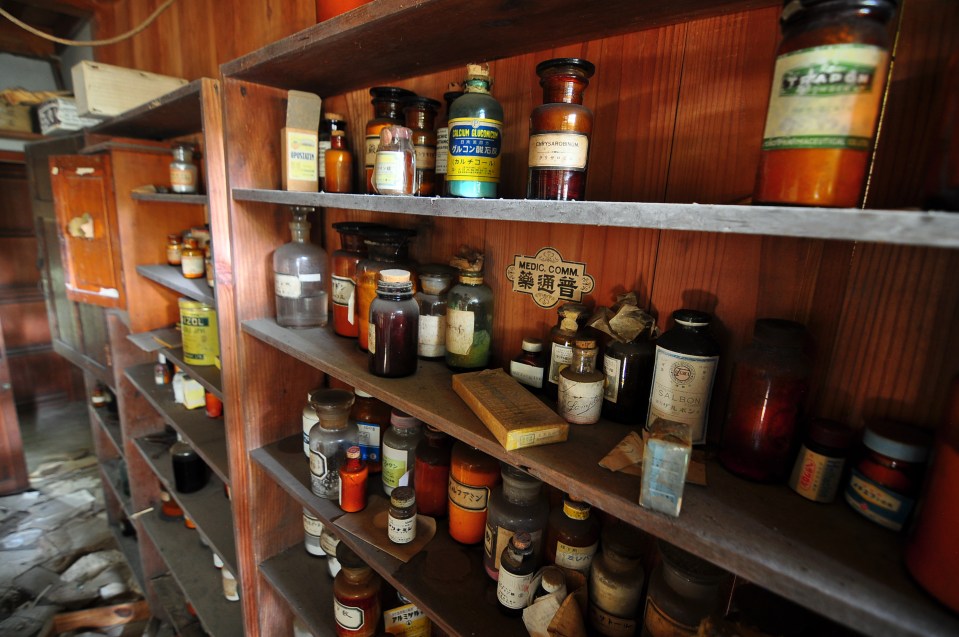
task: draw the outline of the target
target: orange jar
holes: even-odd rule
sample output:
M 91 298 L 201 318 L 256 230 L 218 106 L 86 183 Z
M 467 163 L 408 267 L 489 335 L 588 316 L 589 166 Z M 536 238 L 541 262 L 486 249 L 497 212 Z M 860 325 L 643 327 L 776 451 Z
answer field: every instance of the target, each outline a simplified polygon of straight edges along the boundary
M 462 442 L 457 442 L 453 447 L 451 457 L 448 496 L 449 534 L 455 540 L 464 544 L 476 544 L 483 540 L 485 530 L 490 490 L 500 483 L 500 464 L 496 459 Z
M 332 322 L 334 332 L 342 337 L 358 338 L 358 327 L 355 314 L 356 301 L 355 280 L 357 264 L 368 255 L 364 239 L 367 231 L 384 228 L 381 224 L 347 221 L 333 224 L 333 228 L 339 234 L 341 247 L 332 254 L 331 262 L 332 266 L 332 293 L 333 311 Z

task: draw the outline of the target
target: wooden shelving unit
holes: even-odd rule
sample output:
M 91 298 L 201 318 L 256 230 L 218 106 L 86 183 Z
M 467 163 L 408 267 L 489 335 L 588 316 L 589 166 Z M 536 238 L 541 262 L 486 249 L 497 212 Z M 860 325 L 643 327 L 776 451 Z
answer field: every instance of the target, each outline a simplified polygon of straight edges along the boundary
M 208 205 L 209 201 L 207 195 L 195 194 L 187 194 L 167 193 L 149 192 L 133 191 L 131 194 L 132 198 L 139 201 L 170 204 L 180 204 L 199 205 L 203 206 Z
M 113 446 L 117 454 L 122 456 L 123 452 L 123 444 L 121 426 L 118 415 L 114 414 L 107 409 L 103 408 L 99 409 L 91 407 L 90 412 L 94 421 L 102 429 Z
M 323 573 L 326 567 L 324 558 L 316 558 L 305 553 L 302 547 L 294 546 L 272 557 L 260 564 L 259 568 L 262 574 L 277 593 L 287 599 L 290 607 L 300 620 L 305 623 L 316 637 L 336 636 L 336 627 L 332 614 L 324 602 L 332 598 L 332 579 Z
M 164 348 L 164 353 L 168 361 L 172 362 L 181 368 L 185 373 L 198 382 L 206 389 L 222 400 L 223 396 L 222 389 L 222 374 L 220 370 L 214 366 L 200 366 L 192 365 L 186 362 L 182 346 L 175 348 Z
M 215 301 L 212 291 L 204 279 L 188 279 L 184 277 L 179 269 L 168 265 L 139 265 L 136 270 L 140 275 L 175 291 L 191 299 L 215 306 Z
M 184 597 L 177 584 L 170 575 L 161 575 L 152 579 L 151 584 L 156 592 L 166 619 L 178 636 L 185 637 L 201 637 L 205 634 L 197 618 L 188 613 Z

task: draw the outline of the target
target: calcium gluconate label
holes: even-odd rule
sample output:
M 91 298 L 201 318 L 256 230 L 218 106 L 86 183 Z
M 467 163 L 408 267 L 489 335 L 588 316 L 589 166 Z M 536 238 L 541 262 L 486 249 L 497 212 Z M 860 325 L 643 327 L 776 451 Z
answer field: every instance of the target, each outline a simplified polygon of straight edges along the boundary
M 480 118 L 457 118 L 449 120 L 447 181 L 473 181 L 498 183 L 500 175 L 500 163 L 503 122 L 495 120 Z

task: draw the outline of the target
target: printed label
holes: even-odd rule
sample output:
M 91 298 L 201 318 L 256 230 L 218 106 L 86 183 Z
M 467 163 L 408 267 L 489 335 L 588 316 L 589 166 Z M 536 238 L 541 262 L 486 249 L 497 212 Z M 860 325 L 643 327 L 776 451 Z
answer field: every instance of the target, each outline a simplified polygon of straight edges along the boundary
M 369 354 L 371 355 L 375 354 L 376 335 L 375 328 L 375 323 L 369 321 L 368 326 L 368 332 L 367 349 Z
M 189 256 L 183 256 L 181 259 L 181 269 L 184 276 L 188 278 L 196 278 L 205 275 L 205 261 L 203 257 Z
M 448 151 L 449 147 L 448 140 L 449 127 L 443 127 L 436 130 L 437 140 L 436 152 L 435 169 L 436 174 L 441 174 L 445 175 L 447 171 L 448 159 Z
M 358 440 L 358 446 L 360 447 L 362 459 L 367 462 L 376 463 L 380 462 L 380 450 L 381 428 L 378 424 L 361 421 L 357 421 L 357 426 L 359 431 Z
M 498 183 L 500 175 L 500 163 L 502 122 L 496 120 L 479 118 L 456 118 L 449 120 L 447 181 L 474 181 Z
M 389 540 L 398 544 L 405 544 L 411 542 L 415 539 L 416 525 L 416 516 L 406 519 L 395 519 L 392 515 L 388 515 L 388 523 L 387 527 Z
M 196 173 L 195 169 L 183 168 L 175 168 L 171 167 L 170 171 L 171 181 L 171 186 L 190 187 L 194 186 L 196 181 Z
M 419 317 L 418 340 L 418 355 L 426 357 L 439 357 L 444 355 L 446 351 L 445 343 L 446 331 L 446 316 L 426 316 L 422 315 Z
M 689 425 L 693 444 L 699 444 L 705 441 L 705 433 L 709 402 L 719 356 L 707 357 L 688 355 L 674 352 L 657 345 L 655 355 L 654 372 L 647 423 L 647 428 L 657 417 L 684 423 Z
M 339 599 L 334 598 L 334 614 L 337 625 L 347 630 L 358 630 L 363 627 L 365 620 L 365 613 L 363 609 L 356 607 L 348 606 L 339 601 Z
M 549 382 L 559 384 L 559 375 L 563 368 L 567 367 L 572 361 L 572 354 L 573 348 L 569 346 L 560 345 L 556 343 L 552 343 L 551 348 L 551 352 L 549 374 Z
M 374 135 L 367 135 L 365 139 L 365 167 L 372 168 L 375 166 L 376 156 L 379 145 L 379 134 Z
M 399 486 L 400 480 L 407 471 L 407 465 L 408 457 L 406 451 L 395 449 L 383 444 L 382 451 L 383 458 L 382 463 L 382 477 L 384 485 L 391 488 Z
M 643 478 L 640 505 L 673 515 L 678 516 L 689 459 L 689 448 L 651 436 L 647 442 L 643 460 Z
M 844 496 L 847 502 L 867 518 L 887 528 L 898 530 L 902 528 L 914 505 L 914 500 L 891 491 L 873 481 L 854 468 Z
M 511 609 L 523 609 L 529 604 L 530 592 L 530 585 L 534 577 L 533 573 L 522 575 L 516 575 L 504 569 L 500 569 L 497 584 L 497 598 L 502 605 Z
M 832 148 L 868 151 L 875 128 L 885 83 L 888 53 L 878 46 L 859 44 L 838 44 L 803 49 L 781 55 L 777 58 L 763 141 L 763 150 L 818 148 Z
M 296 299 L 302 297 L 302 286 L 298 277 L 294 275 L 275 273 L 275 293 L 277 297 Z
M 636 620 L 621 618 L 607 613 L 594 604 L 590 604 L 589 609 L 590 622 L 593 628 L 601 635 L 608 637 L 630 637 L 636 634 L 637 624 Z
M 287 179 L 293 181 L 318 181 L 318 138 L 316 133 L 301 132 L 286 130 L 287 163 Z
M 166 252 L 167 256 L 168 264 L 173 265 L 181 265 L 182 251 L 179 246 L 168 246 Z
M 431 623 L 427 615 L 413 604 L 408 604 L 384 612 L 384 629 L 387 634 L 398 635 L 405 637 L 430 637 L 431 631 Z
M 448 308 L 447 312 L 446 349 L 451 353 L 458 355 L 468 355 L 473 344 L 475 316 L 473 312 Z
M 418 170 L 428 170 L 435 169 L 436 163 L 437 151 L 436 147 L 423 145 L 414 145 L 415 167 Z
M 320 178 L 325 178 L 325 159 L 326 151 L 331 148 L 331 141 L 327 140 L 318 142 L 318 173 Z
M 814 452 L 803 446 L 800 451 L 793 469 L 789 482 L 790 487 L 799 494 L 813 501 L 820 502 L 831 502 L 837 493 L 845 462 L 843 458 L 831 458 Z
M 331 498 L 338 497 L 339 493 L 339 475 L 337 471 L 331 469 L 327 458 L 321 454 L 311 450 L 310 459 L 311 481 L 311 488 L 314 494 L 322 497 Z
M 384 151 L 377 152 L 373 177 L 374 187 L 381 192 L 386 190 L 397 191 L 403 191 L 406 186 L 406 154 L 401 151 Z
M 536 388 L 542 388 L 543 384 L 544 370 L 543 368 L 515 361 L 511 361 L 510 366 L 510 375 L 519 382 L 528 386 Z
M 323 523 L 318 519 L 312 516 L 308 513 L 304 512 L 303 517 L 304 530 L 306 534 L 318 538 L 321 536 L 323 528 Z
M 457 507 L 468 511 L 481 512 L 487 509 L 490 490 L 486 487 L 478 487 L 467 485 L 458 480 L 451 475 L 449 479 L 448 488 L 448 497 L 450 504 Z
M 698 633 L 698 626 L 684 624 L 670 617 L 661 609 L 657 605 L 652 597 L 648 597 L 644 614 L 643 629 L 643 635 L 651 637 L 695 637 Z
M 606 379 L 604 393 L 604 399 L 612 403 L 616 403 L 618 399 L 618 395 L 621 380 L 620 376 L 622 368 L 622 360 L 608 355 L 604 355 L 604 362 L 603 366 Z
M 335 557 L 337 547 L 341 540 L 330 534 L 321 535 L 320 545 L 323 550 L 328 556 Z
M 601 412 L 603 400 L 603 381 L 583 382 L 573 381 L 563 376 L 560 376 L 558 391 L 558 398 L 557 405 L 559 414 L 570 423 L 579 424 L 592 424 L 598 421 Z
M 587 135 L 572 133 L 548 133 L 531 135 L 529 141 L 528 167 L 533 168 L 558 168 L 581 171 L 585 169 L 587 164 L 588 148 L 589 141 Z
M 568 545 L 562 542 L 557 542 L 555 564 L 559 566 L 585 573 L 588 573 L 591 564 L 598 547 L 598 543 L 587 547 L 576 547 Z
M 355 295 L 355 285 L 352 278 L 332 275 L 332 296 L 333 304 L 342 307 L 352 307 Z M 354 320 L 351 316 L 351 322 Z

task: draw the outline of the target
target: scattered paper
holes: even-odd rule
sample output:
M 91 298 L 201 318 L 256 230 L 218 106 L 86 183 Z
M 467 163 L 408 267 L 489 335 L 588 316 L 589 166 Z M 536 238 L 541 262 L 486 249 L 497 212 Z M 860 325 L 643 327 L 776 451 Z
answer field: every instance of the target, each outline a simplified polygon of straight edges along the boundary
M 599 465 L 611 471 L 642 477 L 642 461 L 645 444 L 644 440 L 645 432 L 642 437 L 638 432 L 631 432 L 621 441 L 603 458 L 599 461 Z M 705 456 L 701 450 L 694 450 L 691 457 L 686 478 L 687 483 L 703 486 L 707 486 Z

